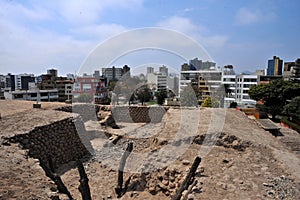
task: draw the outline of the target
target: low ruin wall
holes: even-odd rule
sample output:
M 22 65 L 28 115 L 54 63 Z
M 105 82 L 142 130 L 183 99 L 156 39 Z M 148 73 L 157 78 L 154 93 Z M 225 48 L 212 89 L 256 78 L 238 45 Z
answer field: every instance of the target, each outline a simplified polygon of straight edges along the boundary
M 61 111 L 73 113 L 75 113 L 79 114 L 84 122 L 88 121 L 89 120 L 97 120 L 97 114 L 99 111 L 100 107 L 99 105 L 89 104 L 75 104 L 68 106 L 64 106 L 57 109 L 55 110 Z
M 76 160 L 81 159 L 85 157 L 90 155 L 90 153 L 87 149 L 90 145 L 89 141 L 85 138 L 84 126 L 80 117 L 73 118 L 69 117 L 71 118 L 66 118 L 60 121 L 57 121 L 47 125 L 36 127 L 28 133 L 14 135 L 7 139 L 13 143 L 20 143 L 23 149 L 28 149 L 28 155 L 33 158 L 40 159 L 46 163 L 51 159 L 54 169 L 57 169 L 63 165 Z
M 168 109 L 167 107 L 163 107 L 157 106 L 158 107 L 139 106 L 117 106 L 112 108 L 112 113 L 114 118 L 116 122 L 143 123 L 156 123 L 161 122 L 162 119 L 164 115 Z
M 71 112 L 79 114 L 82 118 L 84 122 L 91 120 L 97 120 L 97 113 L 103 111 L 111 111 L 116 122 L 140 123 L 157 123 L 161 121 L 165 113 L 169 107 L 155 106 L 150 107 L 148 106 L 110 106 L 104 105 L 84 104 L 74 104 L 71 106 L 66 106 L 56 109 L 57 110 L 67 112 Z

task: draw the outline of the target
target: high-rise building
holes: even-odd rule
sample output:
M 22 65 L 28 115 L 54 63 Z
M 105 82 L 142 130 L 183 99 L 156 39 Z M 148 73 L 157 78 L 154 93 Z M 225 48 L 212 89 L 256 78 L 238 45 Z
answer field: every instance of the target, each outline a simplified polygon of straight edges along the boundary
M 273 56 L 273 59 L 268 60 L 267 75 L 276 76 L 280 75 L 281 77 L 282 73 L 283 59 L 282 61 L 279 57 Z
M 4 90 L 4 89 L 6 86 L 5 87 L 6 83 L 6 79 L 5 75 L 0 74 L 0 91 Z
M 130 66 L 129 68 L 126 64 L 123 68 L 117 68 L 114 66 L 110 68 L 102 68 L 102 76 L 106 77 L 109 81 L 118 81 L 123 76 L 130 77 Z
M 222 70 L 223 73 L 221 74 L 226 75 L 235 75 L 235 71 L 233 69 L 233 65 L 227 65 L 223 67 L 223 72 Z
M 122 68 L 117 68 L 114 66 L 110 68 L 102 68 L 102 75 L 107 78 L 107 79 L 111 81 L 115 81 L 119 80 L 122 76 Z
M 159 72 L 155 75 L 157 75 L 157 91 L 161 91 L 166 90 L 167 86 L 167 76 Z
M 147 74 L 154 73 L 154 68 L 152 67 L 147 67 Z
M 258 69 L 260 70 L 256 70 L 254 73 L 254 75 L 264 76 L 265 74 L 265 70 L 264 70 Z
M 222 79 L 223 79 L 223 83 L 227 89 L 225 98 L 224 99 L 224 105 L 225 107 L 229 107 L 230 102 L 235 102 L 247 105 L 251 104 L 255 105 L 256 101 L 251 99 L 248 93 L 251 86 L 259 84 L 258 83 L 258 75 L 244 75 L 240 74 L 242 75 L 224 75 Z
M 213 96 L 217 95 L 219 89 L 222 81 L 222 71 L 214 66 L 217 64 L 209 61 L 204 62 L 197 60 L 199 59 L 194 59 L 189 62 L 189 63 L 193 63 L 193 65 L 189 64 L 183 64 L 181 67 L 181 71 L 179 85 L 179 94 L 183 91 L 186 86 L 190 86 L 194 88 L 198 88 L 195 90 L 197 98 L 198 98 L 198 103 L 201 104 L 204 100 L 207 97 L 211 95 Z M 199 64 L 202 62 L 202 65 Z
M 202 69 L 205 70 L 212 70 L 216 69 L 216 63 L 208 61 L 204 61 L 206 62 L 202 62 Z
M 202 60 L 198 60 L 198 58 L 196 58 L 194 59 L 189 61 L 189 64 L 192 69 L 199 70 L 203 69 Z
M 93 76 L 96 78 L 100 78 L 100 71 L 99 70 L 95 70 Z
M 168 77 L 167 78 L 167 89 L 172 91 L 176 96 L 178 96 L 179 82 L 179 75 L 175 73 L 170 73 Z
M 130 67 L 129 67 L 126 65 L 124 65 L 122 69 L 122 77 L 125 78 L 123 77 L 130 78 Z
M 76 79 L 75 78 L 75 75 L 70 73 L 68 73 L 67 75 L 66 73 L 67 79 L 72 80 Z
M 250 99 L 250 97 L 248 93 L 250 88 L 254 85 L 258 84 L 259 75 L 254 74 L 252 75 L 241 74 L 239 75 L 235 75 L 235 73 L 229 74 L 222 72 L 222 83 L 224 86 L 225 93 L 224 102 L 224 107 L 229 107 L 230 103 L 232 102 L 236 102 L 239 104 L 245 105 L 246 106 L 253 105 L 257 102 L 254 100 Z M 223 71 L 224 71 L 228 70 L 225 68 L 223 68 Z
M 284 65 L 283 78 L 286 80 L 292 80 L 290 79 L 296 80 L 300 80 L 300 58 L 299 58 L 294 62 L 285 62 Z
M 82 76 L 77 76 L 74 84 L 73 95 L 75 101 L 77 99 L 82 95 L 90 96 L 88 101 L 92 101 L 91 102 L 95 99 L 94 98 L 96 91 L 96 89 L 99 83 L 99 80 L 93 76 L 91 75 L 86 75 Z
M 7 84 L 11 89 L 11 91 L 20 90 L 28 90 L 28 84 L 31 82 L 35 82 L 35 78 L 33 74 L 23 74 L 15 75 L 9 74 L 9 78 L 7 80 L 11 83 Z
M 47 74 L 51 76 L 51 80 L 57 79 L 56 78 L 58 75 L 58 71 L 55 69 L 48 69 L 47 72 Z
M 167 76 L 168 76 L 168 68 L 167 67 L 163 65 L 164 66 L 159 67 L 159 71 L 162 75 Z
M 147 79 L 147 83 L 151 90 L 156 91 L 160 91 L 165 90 L 172 91 L 176 96 L 178 93 L 178 81 L 179 83 L 178 75 L 174 74 L 169 74 L 168 72 L 168 68 L 165 66 L 160 66 L 158 72 L 154 72 L 154 68 L 152 67 L 147 67 L 147 73 L 146 77 Z
M 167 76 L 166 76 L 159 72 L 154 72 L 156 73 L 151 73 L 147 74 L 147 83 L 149 86 L 151 90 L 156 91 L 166 90 L 167 86 Z
M 200 76 L 205 80 L 211 91 L 218 88 L 221 83 L 222 72 L 221 70 L 214 67 L 215 63 L 207 61 L 208 62 L 203 62 L 202 64 L 206 63 L 205 65 L 205 69 L 197 70 L 189 65 L 184 63 L 181 67 L 181 71 L 179 88 L 179 92 L 181 92 L 185 86 L 186 87 L 188 85 L 198 81 Z M 194 83 L 194 84 L 198 85 L 198 83 Z
M 47 74 L 43 74 L 38 77 L 37 78 L 37 87 L 41 90 L 46 90 L 57 89 L 58 91 L 58 96 L 57 100 L 61 102 L 63 102 L 70 98 L 71 93 L 67 93 L 65 88 L 70 89 L 65 85 L 69 85 L 74 83 L 74 76 L 70 74 L 69 73 L 67 77 L 63 77 L 61 76 L 59 77 L 57 76 L 58 72 L 56 69 L 49 69 L 48 71 L 47 69 Z
M 189 71 L 191 69 L 189 64 L 185 63 L 182 65 L 181 66 L 181 71 Z

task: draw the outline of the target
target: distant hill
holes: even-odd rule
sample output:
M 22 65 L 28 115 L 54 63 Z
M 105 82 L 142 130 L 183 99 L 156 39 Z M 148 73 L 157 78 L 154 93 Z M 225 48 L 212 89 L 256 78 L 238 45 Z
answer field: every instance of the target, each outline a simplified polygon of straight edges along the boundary
M 250 75 L 254 73 L 255 72 L 252 72 L 247 70 L 242 72 L 241 73 L 241 74 L 246 75 Z

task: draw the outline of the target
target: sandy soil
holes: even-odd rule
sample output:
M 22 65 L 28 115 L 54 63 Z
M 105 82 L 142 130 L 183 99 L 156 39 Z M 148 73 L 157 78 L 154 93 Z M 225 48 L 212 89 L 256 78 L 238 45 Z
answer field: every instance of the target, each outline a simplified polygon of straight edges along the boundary
M 154 195 L 149 193 L 151 182 L 157 183 L 157 179 L 164 169 L 175 169 L 182 172 L 182 176 L 185 177 L 195 157 L 200 155 L 202 159 L 196 178 L 198 183 L 189 197 L 197 199 L 299 199 L 299 155 L 289 149 L 285 143 L 281 142 L 281 138 L 277 138 L 257 126 L 256 122 L 248 118 L 243 113 L 233 110 L 215 110 L 205 109 L 195 113 L 189 110 L 189 116 L 199 115 L 196 133 L 186 133 L 193 130 L 194 125 L 181 124 L 187 122 L 192 123 L 196 120 L 182 119 L 182 113 L 178 110 L 170 109 L 166 115 L 162 123 L 154 124 L 122 124 L 121 130 L 107 129 L 113 133 L 119 134 L 126 130 L 128 131 L 121 140 L 107 152 L 103 147 L 108 141 L 99 131 L 99 137 L 92 140 L 95 149 L 99 151 L 97 156 L 86 164 L 86 169 L 90 179 L 91 191 L 93 199 L 100 199 L 110 196 L 117 198 L 114 191 L 117 181 L 117 168 L 123 151 L 117 151 L 125 148 L 129 140 L 134 142 L 134 153 L 128 158 L 125 177 L 134 177 L 134 181 L 142 182 L 143 169 L 149 172 L 152 180 L 148 179 L 148 185 L 137 190 L 129 190 L 121 199 L 170 199 L 172 198 L 161 191 Z M 187 138 L 190 136 L 208 134 L 219 130 L 228 135 L 234 135 L 242 141 L 247 141 L 252 144 L 243 151 L 228 147 L 221 146 L 206 147 L 196 144 L 189 144 L 187 148 L 178 145 L 175 150 L 167 146 L 179 136 Z M 71 170 L 64 175 L 66 181 L 69 185 L 77 181 L 76 170 Z M 291 134 L 299 141 L 299 135 L 293 131 L 285 131 L 285 135 L 281 137 L 288 138 Z M 71 189 L 72 193 L 79 199 L 80 195 L 75 184 Z M 90 122 L 85 125 L 92 130 L 96 125 Z M 224 125 L 213 126 L 213 124 L 224 121 Z M 177 133 L 184 126 L 185 133 Z M 154 151 L 158 151 L 154 156 L 150 153 Z M 166 158 L 164 152 L 168 152 Z M 188 165 L 183 163 L 189 161 Z M 168 144 L 163 143 L 168 140 Z M 115 146 L 117 150 L 113 150 Z M 179 182 L 183 181 L 183 177 Z
M 120 159 L 128 143 L 133 141 L 134 145 L 133 153 L 128 158 L 125 169 L 124 181 L 131 177 L 128 189 L 121 199 L 171 199 L 177 186 L 181 184 L 196 156 L 200 156 L 202 160 L 195 176 L 197 183 L 191 190 L 190 199 L 300 199 L 300 177 L 299 173 L 300 159 L 299 151 L 294 146 L 300 146 L 300 134 L 288 129 L 282 129 L 283 136 L 276 137 L 260 128 L 257 124 L 242 113 L 236 110 L 212 109 L 190 110 L 169 109 L 161 123 L 153 124 L 133 124 L 125 123 L 119 124 L 121 129 L 114 129 L 101 127 L 98 122 L 90 121 L 85 124 L 89 134 L 94 134 L 90 138 L 95 151 L 94 157 L 84 163 L 85 169 L 88 176 L 92 199 L 116 199 L 115 188 L 117 184 L 117 171 Z M 54 184 L 44 173 L 36 160 L 26 156 L 26 151 L 22 150 L 16 145 L 7 146 L 1 143 L 0 148 L 0 199 L 68 199 L 65 195 L 58 193 Z M 32 105 L 32 102 L 16 106 L 6 102 L 6 106 L 13 106 L 14 111 L 4 111 L 5 105 L 0 103 L 0 112 L 5 115 L 0 122 L 2 127 L 6 123 L 6 130 L 28 130 L 22 128 L 25 119 L 43 114 L 38 111 L 31 110 L 31 115 L 26 114 Z M 82 199 L 78 190 L 79 182 L 79 175 L 77 169 L 72 168 L 60 176 L 75 199 Z M 116 144 L 112 144 L 106 132 L 115 135 L 122 135 L 122 137 Z M 52 106 L 43 105 L 54 119 L 57 111 L 51 111 Z M 193 140 L 196 136 L 198 139 L 201 135 L 206 136 L 201 145 Z M 172 172 L 177 173 L 174 177 L 168 175 Z M 13 122 L 12 113 L 17 120 Z M 13 127 L 7 128 L 10 123 Z M 8 134 L 2 131 L 1 135 Z
M 35 104 L 35 102 L 33 101 L 28 101 L 10 100 L 0 100 L 0 112 L 2 117 L 9 115 L 10 115 L 24 111 L 31 111 L 36 109 L 33 109 L 33 104 Z M 43 110 L 47 110 L 57 108 L 66 105 L 65 103 L 55 102 L 40 102 L 41 104 L 41 109 Z

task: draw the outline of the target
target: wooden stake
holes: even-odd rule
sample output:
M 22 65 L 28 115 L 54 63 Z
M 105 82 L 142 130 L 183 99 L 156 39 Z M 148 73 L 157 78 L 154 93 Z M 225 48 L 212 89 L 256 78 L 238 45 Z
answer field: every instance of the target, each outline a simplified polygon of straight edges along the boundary
M 79 179 L 80 184 L 78 188 L 81 194 L 82 198 L 82 200 L 90 200 L 92 199 L 91 196 L 90 190 L 88 182 L 89 180 L 86 173 L 82 163 L 80 162 L 82 161 L 77 160 L 77 166 L 80 176 L 80 181 Z
M 44 163 L 41 159 L 39 159 L 40 165 L 43 169 L 48 177 L 53 181 L 54 181 L 57 187 L 58 191 L 62 193 L 67 195 L 70 200 L 73 200 L 73 198 L 67 188 L 62 181 L 61 177 L 52 171 L 50 167 Z M 48 157 L 49 159 L 48 163 L 52 163 L 52 161 L 50 157 Z
M 186 177 L 181 186 L 178 190 L 176 194 L 172 199 L 173 200 L 180 200 L 181 197 L 184 190 L 188 189 L 189 186 L 192 178 L 194 178 L 195 174 L 196 171 L 201 161 L 201 158 L 197 156 L 194 161 L 192 166 L 191 167 L 189 172 Z
M 126 162 L 127 159 L 131 152 L 132 152 L 133 148 L 133 144 L 134 143 L 130 142 L 127 147 L 126 150 L 123 155 L 120 162 L 118 173 L 118 184 L 116 188 L 115 189 L 115 190 L 117 194 L 118 198 L 122 196 L 126 191 L 124 191 L 123 187 L 122 189 L 123 183 L 123 173 Z

